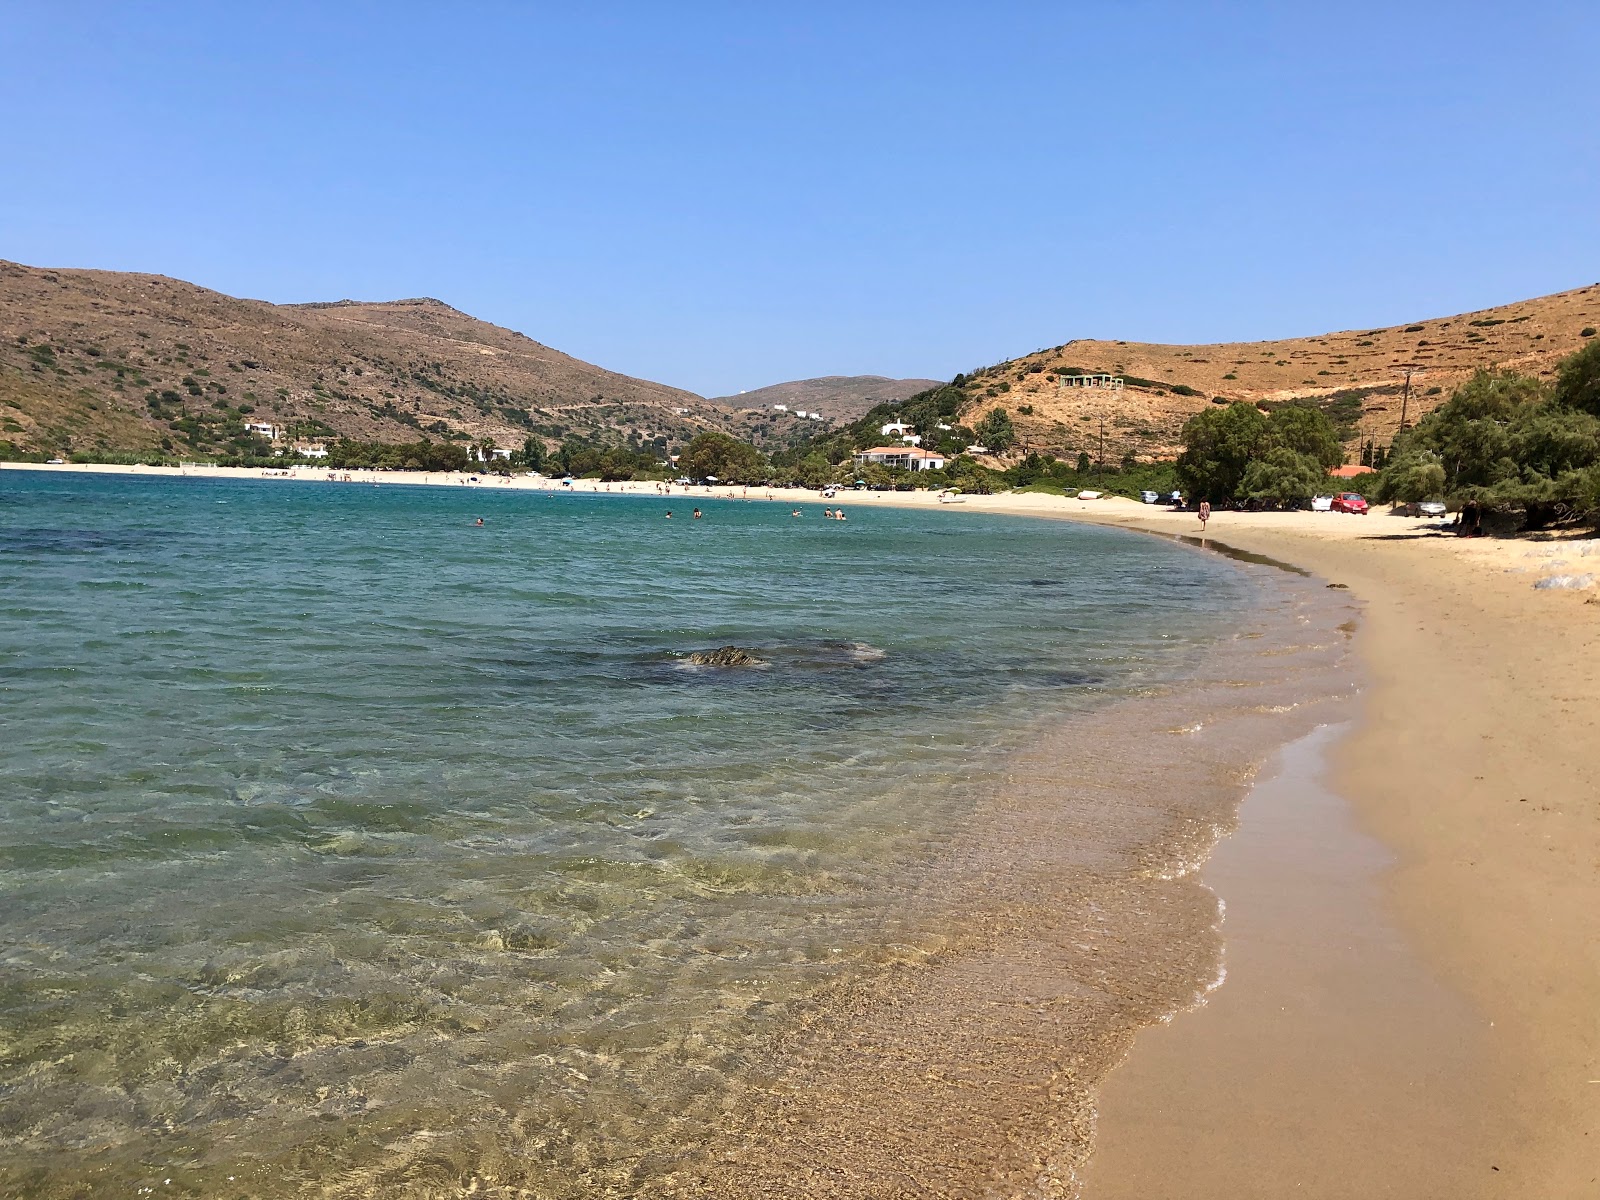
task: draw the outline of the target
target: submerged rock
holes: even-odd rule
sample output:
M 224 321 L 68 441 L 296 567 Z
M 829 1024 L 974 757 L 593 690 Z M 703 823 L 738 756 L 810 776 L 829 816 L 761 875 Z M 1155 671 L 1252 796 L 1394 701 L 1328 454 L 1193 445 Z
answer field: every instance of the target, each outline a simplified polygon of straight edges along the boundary
M 729 645 L 712 650 L 701 650 L 690 653 L 687 658 L 690 663 L 701 666 L 722 667 L 753 666 L 764 665 L 764 661 L 748 651 L 736 646 Z

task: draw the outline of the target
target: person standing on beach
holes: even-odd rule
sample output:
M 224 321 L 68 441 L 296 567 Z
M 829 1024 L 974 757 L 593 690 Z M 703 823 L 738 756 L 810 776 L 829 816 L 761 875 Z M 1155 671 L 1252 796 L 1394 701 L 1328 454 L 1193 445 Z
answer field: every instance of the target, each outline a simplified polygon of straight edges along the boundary
M 1198 506 L 1197 511 L 1202 533 L 1204 534 L 1211 512 L 1211 507 L 1208 501 L 1202 500 Z

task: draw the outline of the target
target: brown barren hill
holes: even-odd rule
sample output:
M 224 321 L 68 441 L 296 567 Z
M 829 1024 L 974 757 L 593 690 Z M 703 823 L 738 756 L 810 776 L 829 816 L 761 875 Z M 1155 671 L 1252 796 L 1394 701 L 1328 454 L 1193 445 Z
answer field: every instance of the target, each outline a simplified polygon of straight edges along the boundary
M 233 297 L 163 276 L 86 270 L 41 269 L 0 261 L 0 440 L 20 449 L 64 454 L 156 450 L 202 457 L 236 449 L 243 421 L 279 426 L 291 441 L 307 442 L 340 436 L 393 443 L 424 438 L 517 445 L 531 435 L 552 443 L 571 433 L 604 441 L 681 441 L 706 428 L 723 429 L 735 421 L 732 410 L 685 391 L 607 371 L 431 299 L 284 305 Z
M 822 422 L 829 427 L 852 423 L 874 407 L 885 402 L 902 400 L 927 389 L 939 386 L 945 381 L 919 378 L 897 379 L 872 375 L 830 376 L 785 382 L 714 399 L 737 409 L 775 411 L 772 406 L 781 403 L 792 413 L 796 410 L 821 413 Z
M 971 426 L 994 408 L 1005 407 L 1014 419 L 1021 448 L 1062 454 L 1096 449 L 1103 421 L 1106 457 L 1170 458 L 1180 450 L 1183 421 L 1212 404 L 1239 401 L 1267 404 L 1305 398 L 1325 407 L 1344 428 L 1350 446 L 1368 438 L 1385 445 L 1399 430 L 1403 416 L 1409 425 L 1443 402 L 1455 387 L 1479 368 L 1512 368 L 1549 379 L 1558 359 L 1581 347 L 1600 323 L 1599 284 L 1481 311 L 1387 327 L 1284 340 L 1184 346 L 1082 339 L 980 370 L 968 378 L 967 390 L 977 401 L 962 417 Z M 1126 380 L 1123 390 L 1073 386 L 1063 377 L 1080 373 L 1111 373 Z

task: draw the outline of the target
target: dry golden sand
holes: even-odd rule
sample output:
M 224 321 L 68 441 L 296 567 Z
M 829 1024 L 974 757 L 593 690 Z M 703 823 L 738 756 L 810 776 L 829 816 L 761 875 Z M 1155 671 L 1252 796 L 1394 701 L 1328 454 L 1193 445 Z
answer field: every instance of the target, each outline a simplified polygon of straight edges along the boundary
M 1103 1095 L 1098 1161 L 1090 1165 L 1090 1196 L 1600 1196 L 1600 768 L 1600 591 L 1535 590 L 1540 576 L 1600 569 L 1600 544 L 1440 537 L 1432 523 L 1382 515 L 1220 513 L 1211 521 L 1210 541 L 1294 563 L 1347 588 L 1365 607 L 1356 641 L 1369 679 L 1353 732 L 1330 748 L 1332 799 L 1320 809 L 1323 876 L 1314 887 L 1266 868 L 1295 835 L 1266 841 L 1269 853 L 1225 846 L 1208 877 L 1227 901 L 1230 886 L 1240 895 L 1229 928 L 1237 974 L 1205 1007 L 1143 1034 Z M 1064 517 L 1171 535 L 1198 535 L 1196 518 L 1114 500 L 1088 502 L 1032 496 L 970 497 L 950 511 Z M 889 505 L 936 506 L 934 496 L 844 495 L 839 500 L 851 514 Z M 1299 905 L 1320 936 L 1286 939 L 1271 907 Z M 817 494 L 773 492 L 774 499 L 821 508 Z M 451 483 L 450 478 L 382 476 L 382 481 Z M 1377 838 L 1383 853 L 1363 853 L 1360 838 Z
M 1303 566 L 1349 587 L 1366 604 L 1359 644 L 1371 682 L 1357 731 L 1333 750 L 1332 785 L 1353 804 L 1357 823 L 1392 849 L 1379 904 L 1352 927 L 1347 909 L 1361 904 L 1358 880 L 1310 902 L 1347 908 L 1344 926 L 1320 946 L 1273 938 L 1275 922 L 1262 906 L 1305 898 L 1303 881 L 1289 880 L 1250 913 L 1252 975 L 1223 990 L 1210 1008 L 1148 1034 L 1103 1094 L 1100 1171 L 1091 1171 L 1089 1196 L 1590 1196 L 1600 1188 L 1600 730 L 1600 591 L 1534 590 L 1538 577 L 1600 566 L 1600 544 L 1439 538 L 1422 522 L 1379 516 L 1221 514 L 1212 520 L 1212 538 Z M 1194 517 L 1121 507 L 1098 518 L 1166 532 L 1196 532 Z M 1405 953 L 1373 949 L 1392 920 L 1428 973 L 1408 989 L 1394 989 L 1391 967 L 1407 971 Z M 1438 981 L 1446 990 L 1432 1007 L 1418 999 Z M 1469 1013 L 1454 1011 L 1447 992 L 1464 997 Z M 1277 986 L 1284 977 L 1307 983 L 1298 991 Z M 1206 1127 L 1185 1122 L 1199 1104 Z

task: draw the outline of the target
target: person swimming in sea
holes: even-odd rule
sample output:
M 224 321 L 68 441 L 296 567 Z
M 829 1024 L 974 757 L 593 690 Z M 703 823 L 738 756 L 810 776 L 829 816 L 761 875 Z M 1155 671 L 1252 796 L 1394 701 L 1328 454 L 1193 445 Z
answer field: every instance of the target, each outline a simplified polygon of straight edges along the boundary
M 480 527 L 485 525 L 484 519 L 480 517 L 475 520 L 475 526 Z
M 791 515 L 793 517 L 802 517 L 801 509 L 797 508 L 792 510 Z
M 692 517 L 697 520 L 702 518 L 702 511 L 697 507 L 693 509 Z
M 671 519 L 673 515 L 672 510 L 667 510 L 665 513 L 665 519 Z

